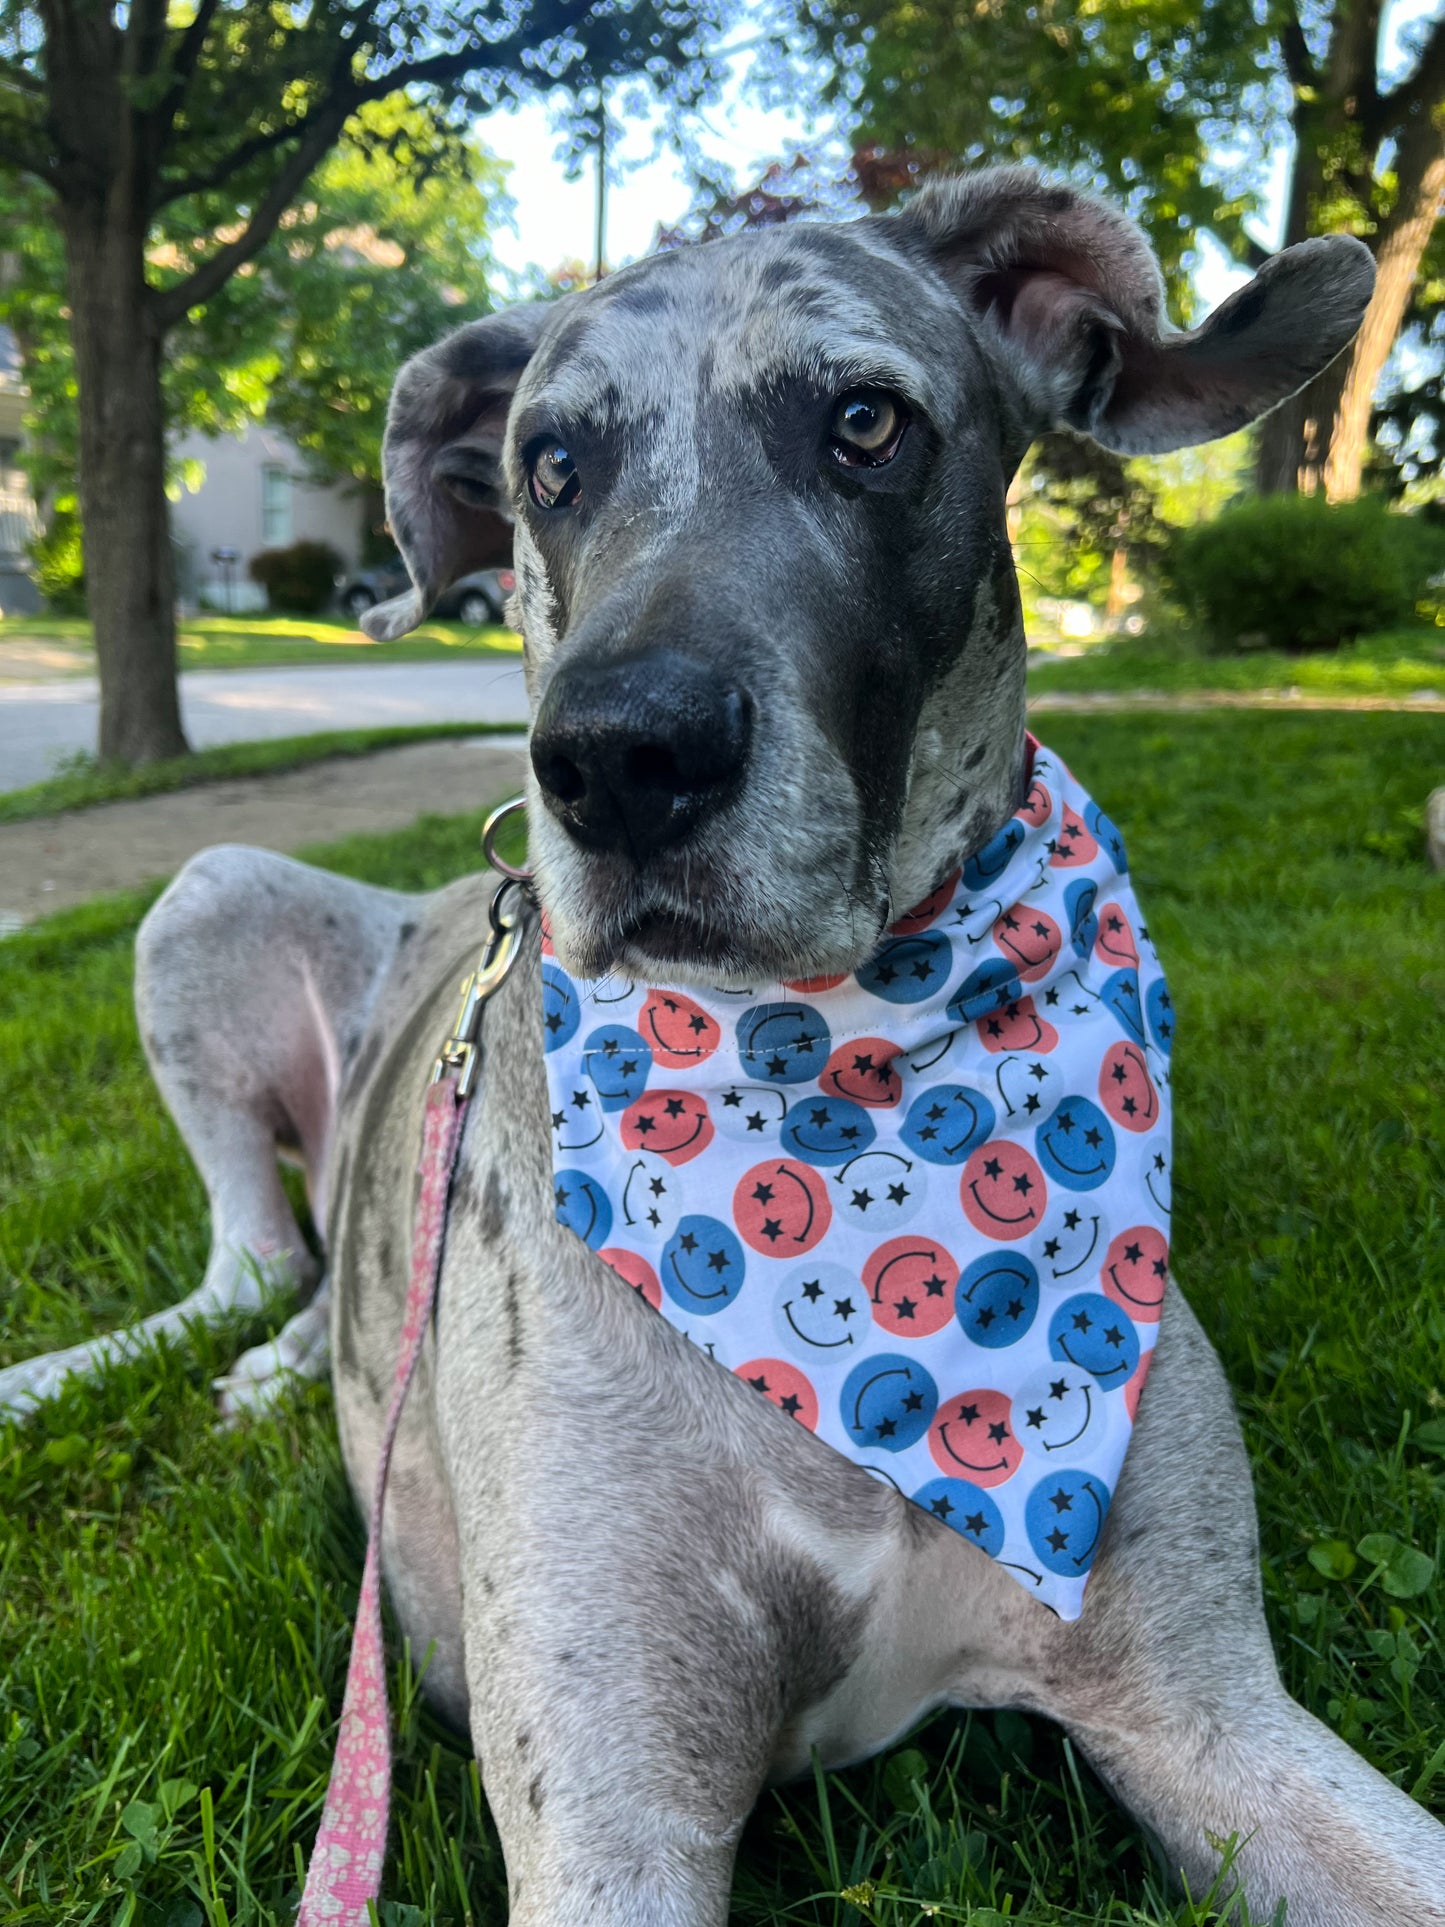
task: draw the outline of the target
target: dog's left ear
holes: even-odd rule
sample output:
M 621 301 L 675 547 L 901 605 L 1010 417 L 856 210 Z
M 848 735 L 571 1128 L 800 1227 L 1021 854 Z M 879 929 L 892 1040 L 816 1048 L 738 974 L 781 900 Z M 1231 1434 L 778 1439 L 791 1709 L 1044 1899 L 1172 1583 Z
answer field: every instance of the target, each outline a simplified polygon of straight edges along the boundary
M 488 539 L 477 512 L 485 508 L 507 514 L 502 474 L 502 450 L 512 395 L 545 330 L 567 304 L 565 298 L 506 310 L 464 327 L 404 364 L 392 389 L 382 459 L 388 521 L 414 587 L 362 614 L 361 627 L 377 641 L 393 640 L 418 626 L 443 590 L 489 559 Z
M 1374 262 L 1363 243 L 1346 236 L 1312 239 L 1276 255 L 1201 326 L 1187 333 L 1172 332 L 1164 314 L 1161 272 L 1139 228 L 1116 209 L 1025 167 L 1005 167 L 931 181 L 896 218 L 911 246 L 921 240 L 935 264 L 999 342 L 1020 395 L 1030 436 L 1068 425 L 1123 454 L 1158 453 L 1224 436 L 1248 424 L 1301 388 L 1346 348 L 1359 326 L 1374 287 Z

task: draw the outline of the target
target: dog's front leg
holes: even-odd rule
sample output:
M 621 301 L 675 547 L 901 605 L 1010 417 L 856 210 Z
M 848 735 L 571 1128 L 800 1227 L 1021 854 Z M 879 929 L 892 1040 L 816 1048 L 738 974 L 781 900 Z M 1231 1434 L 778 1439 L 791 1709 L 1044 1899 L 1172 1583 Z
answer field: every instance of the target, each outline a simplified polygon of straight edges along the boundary
M 1243 1443 L 1218 1362 L 1186 1303 L 1172 1291 L 1157 1354 L 1080 1622 L 1058 1630 L 1043 1709 L 1062 1717 L 1121 1800 L 1152 1830 L 1172 1874 L 1183 1873 L 1197 1898 L 1218 1875 L 1223 1842 L 1237 1842 L 1227 1886 L 1243 1888 L 1254 1920 L 1272 1920 L 1283 1901 L 1290 1927 L 1433 1927 L 1445 1925 L 1445 1828 L 1288 1696 L 1277 1674 L 1261 1601 L 1253 1497 Z

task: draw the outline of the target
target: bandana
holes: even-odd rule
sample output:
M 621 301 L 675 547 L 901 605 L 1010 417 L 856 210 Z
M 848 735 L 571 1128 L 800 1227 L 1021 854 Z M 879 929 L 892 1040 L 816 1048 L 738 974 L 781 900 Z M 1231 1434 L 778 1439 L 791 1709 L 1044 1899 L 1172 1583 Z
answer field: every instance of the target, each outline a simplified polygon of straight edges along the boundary
M 899 922 L 856 974 L 704 992 L 615 979 L 575 980 L 544 954 L 544 1026 L 558 1218 L 672 1324 L 784 1412 L 983 1550 L 1063 1618 L 1076 1619 L 1155 1344 L 1169 1260 L 1171 1000 L 1131 888 L 1120 833 L 1052 753 L 1036 744 L 1026 803 L 982 850 Z

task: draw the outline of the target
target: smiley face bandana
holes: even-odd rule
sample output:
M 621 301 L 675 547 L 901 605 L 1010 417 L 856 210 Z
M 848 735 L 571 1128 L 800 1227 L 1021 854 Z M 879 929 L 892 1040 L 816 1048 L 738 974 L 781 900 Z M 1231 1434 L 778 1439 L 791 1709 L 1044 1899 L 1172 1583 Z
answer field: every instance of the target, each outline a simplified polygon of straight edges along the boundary
M 657 1311 L 775 1406 L 980 1548 L 1064 1619 L 1076 1619 L 1156 1341 L 1168 1267 L 1171 999 L 1133 894 L 1119 831 L 1050 751 L 1035 744 L 1027 801 L 988 844 L 898 923 L 855 975 L 701 992 L 615 979 L 575 980 L 544 955 L 544 1024 L 557 1216 Z

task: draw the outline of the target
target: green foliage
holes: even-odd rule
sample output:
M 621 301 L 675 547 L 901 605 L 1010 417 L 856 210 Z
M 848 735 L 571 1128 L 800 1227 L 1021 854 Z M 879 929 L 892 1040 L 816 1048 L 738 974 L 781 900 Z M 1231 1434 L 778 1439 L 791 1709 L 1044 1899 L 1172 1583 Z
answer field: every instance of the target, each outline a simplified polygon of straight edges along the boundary
M 1438 779 L 1439 721 L 1398 715 L 1142 717 L 1050 716 L 1046 735 L 1120 823 L 1178 1005 L 1174 1253 L 1179 1276 L 1224 1359 L 1258 1478 L 1265 1599 L 1288 1688 L 1431 1810 L 1445 1812 L 1445 1587 L 1439 1570 L 1445 1502 L 1445 1239 L 1445 1141 L 1432 1069 L 1443 1052 L 1442 883 L 1404 848 L 1360 859 Z M 0 1438 L 0 1612 L 7 1685 L 0 1725 L 0 1916 L 19 1927 L 218 1922 L 276 1927 L 294 1916 L 297 1856 L 315 1831 L 334 1734 L 364 1535 L 339 1466 L 329 1394 L 316 1387 L 239 1433 L 217 1427 L 208 1381 L 266 1329 L 258 1318 L 139 1357 Z M 742 1841 L 731 1918 L 741 1927 L 915 1927 L 922 1910 L 971 1927 L 1245 1927 L 1234 1902 L 1167 1895 L 1147 1847 L 1067 1741 L 1045 1722 L 1004 1714 L 939 1717 L 881 1760 L 764 1795 Z M 0 1361 L 60 1346 L 171 1304 L 200 1277 L 207 1253 L 206 1197 L 146 1073 L 131 1003 L 131 941 L 144 896 L 65 912 L 0 946 Z M 467 1747 L 440 1730 L 416 1700 L 415 1665 L 393 1640 L 388 1664 L 399 1710 L 384 1921 L 447 1927 L 505 1919 L 505 1872 Z M 345 873 L 404 889 L 431 888 L 476 866 L 476 814 L 313 853 Z
M 1188 699 L 1194 696 L 1249 700 L 1294 689 L 1302 698 L 1342 706 L 1381 698 L 1398 702 L 1445 697 L 1445 628 L 1417 622 L 1403 629 L 1366 635 L 1329 653 L 1299 655 L 1263 648 L 1223 655 L 1212 652 L 1212 640 L 1155 607 L 1146 631 L 1141 636 L 1118 636 L 1092 644 L 1071 657 L 1041 657 L 1030 664 L 1029 685 L 1031 696 L 1115 696 L 1125 699 L 1140 692 Z M 1423 829 L 1423 798 L 1416 809 L 1412 847 L 1419 848 Z
M 1212 521 L 1178 531 L 1168 550 L 1167 573 L 1186 608 L 1199 618 L 1220 650 L 1264 647 L 1296 652 L 1331 648 L 1368 630 L 1385 628 L 1408 619 L 1429 575 L 1445 562 L 1445 540 L 1370 498 L 1330 506 L 1320 497 L 1259 497 L 1228 509 Z
M 985 0 L 831 0 L 824 13 L 849 55 L 839 86 L 857 100 L 861 138 L 886 150 L 904 149 L 925 168 L 941 161 L 1032 161 L 1108 190 L 1140 219 L 1156 247 L 1181 308 L 1189 307 L 1184 258 L 1200 228 L 1213 231 L 1232 252 L 1244 253 L 1243 218 L 1254 209 L 1262 175 L 1259 119 L 1275 122 L 1275 103 L 1260 90 L 1261 76 L 1275 66 L 1276 28 L 1244 0 L 1136 0 L 1130 5 L 1078 6 L 1059 0 L 1023 7 Z M 1228 182 L 1220 184 L 1218 124 L 1232 123 L 1234 168 Z
M 334 595 L 336 576 L 343 566 L 342 559 L 334 548 L 321 541 L 300 540 L 287 547 L 262 551 L 250 559 L 248 570 L 250 577 L 266 589 L 272 609 L 298 614 L 315 614 L 325 608 Z
M 59 615 L 83 614 L 85 603 L 84 561 L 81 527 L 74 495 L 67 495 L 56 500 L 40 533 L 33 539 L 30 550 L 36 585 L 50 612 Z

